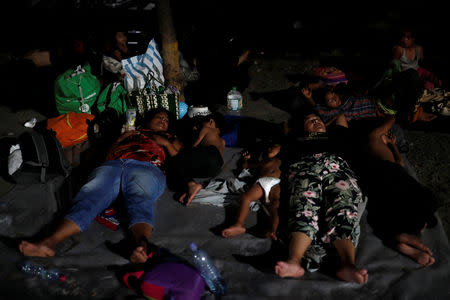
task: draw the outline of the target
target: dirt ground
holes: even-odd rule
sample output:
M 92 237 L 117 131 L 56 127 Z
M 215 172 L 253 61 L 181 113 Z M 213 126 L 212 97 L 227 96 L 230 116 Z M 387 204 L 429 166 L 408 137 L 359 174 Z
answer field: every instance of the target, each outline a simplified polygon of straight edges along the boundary
M 406 130 L 405 135 L 410 147 L 410 151 L 406 154 L 408 159 L 414 168 L 420 181 L 431 189 L 435 193 L 439 200 L 440 206 L 438 213 L 440 217 L 447 235 L 450 240 L 450 189 L 449 191 L 450 175 L 449 169 L 450 163 L 450 159 L 448 149 L 450 149 L 450 134 L 446 133 L 432 132 L 416 131 Z
M 409 150 L 406 155 L 411 164 L 414 168 L 420 181 L 434 192 L 439 200 L 440 206 L 438 213 L 440 217 L 447 235 L 450 240 L 450 192 L 449 188 L 450 176 L 449 168 L 450 164 L 450 158 L 448 154 L 448 149 L 450 149 L 450 134 L 448 130 L 443 128 L 420 130 L 414 128 L 404 129 L 406 139 L 409 145 Z M 247 99 L 246 113 L 251 116 L 260 117 L 272 122 L 279 122 L 286 118 L 288 114 L 284 111 L 276 108 L 252 110 L 257 105 L 270 105 L 263 99 L 252 101 L 249 92 L 265 92 L 281 90 L 288 88 L 291 83 L 288 78 L 292 75 L 304 73 L 321 64 L 320 58 L 315 59 L 292 55 L 285 58 L 266 57 L 255 60 L 250 70 L 250 76 L 251 80 L 248 88 L 245 92 L 243 97 Z M 448 128 L 450 123 L 450 117 L 446 117 L 445 122 L 441 123 Z M 255 111 L 265 112 L 264 116 Z

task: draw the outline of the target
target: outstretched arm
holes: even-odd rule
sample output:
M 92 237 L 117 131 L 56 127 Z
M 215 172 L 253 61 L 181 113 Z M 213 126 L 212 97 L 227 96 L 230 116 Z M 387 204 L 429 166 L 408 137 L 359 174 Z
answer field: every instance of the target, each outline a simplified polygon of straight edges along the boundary
M 303 95 L 309 104 L 310 104 L 313 108 L 316 104 L 312 97 L 312 90 L 309 88 L 302 88 L 301 91 Z

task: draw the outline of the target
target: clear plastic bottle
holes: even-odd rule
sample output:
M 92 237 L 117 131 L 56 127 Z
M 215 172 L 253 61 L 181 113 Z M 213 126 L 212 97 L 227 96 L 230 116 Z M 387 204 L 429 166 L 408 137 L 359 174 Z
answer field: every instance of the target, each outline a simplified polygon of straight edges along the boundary
M 55 269 L 51 269 L 44 266 L 31 261 L 25 261 L 19 264 L 19 269 L 25 273 L 36 276 L 51 281 L 56 281 L 65 282 L 66 280 L 66 276 Z
M 226 283 L 212 260 L 204 250 L 198 248 L 195 243 L 191 243 L 190 247 L 193 253 L 193 260 L 194 264 L 200 272 L 205 281 L 212 293 L 216 296 L 220 296 L 226 294 L 227 288 Z
M 227 97 L 227 107 L 228 111 L 233 113 L 234 114 L 239 114 L 239 113 L 243 106 L 242 99 L 242 94 L 238 91 L 236 87 L 235 86 L 228 92 Z

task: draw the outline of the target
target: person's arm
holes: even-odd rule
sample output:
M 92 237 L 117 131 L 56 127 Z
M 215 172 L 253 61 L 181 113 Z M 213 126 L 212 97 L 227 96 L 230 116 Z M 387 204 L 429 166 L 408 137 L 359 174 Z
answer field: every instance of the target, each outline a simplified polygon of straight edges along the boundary
M 421 62 L 424 58 L 423 54 L 423 50 L 422 46 L 417 45 L 417 48 L 419 52 L 419 59 Z
M 343 114 L 339 114 L 336 118 L 335 124 L 343 127 L 348 128 L 348 122 L 345 116 L 345 114 L 341 113 Z
M 166 138 L 162 136 L 155 134 L 152 138 L 157 144 L 165 148 L 170 157 L 177 155 L 178 154 L 180 149 L 181 149 L 181 143 L 176 139 L 172 142 L 171 142 Z
M 395 162 L 399 164 L 404 167 L 405 167 L 404 161 L 402 156 L 398 149 L 397 145 L 396 144 L 396 139 L 395 135 L 391 134 L 388 134 L 386 137 L 386 144 L 392 152 Z
M 402 54 L 402 47 L 398 45 L 393 48 L 393 59 L 396 60 L 400 59 L 400 58 Z
M 195 147 L 200 144 L 200 143 L 204 138 L 206 135 L 208 131 L 207 128 L 202 128 L 200 131 L 199 135 L 195 142 L 193 143 L 193 147 Z
M 113 53 L 117 60 L 120 61 L 122 60 L 122 56 L 120 50 L 117 50 L 113 51 Z
M 247 156 L 243 156 L 242 159 L 241 169 L 255 169 L 259 167 L 260 167 L 260 162 L 251 162 L 250 159 L 250 155 L 248 154 Z
M 310 88 L 302 88 L 301 91 L 303 95 L 309 104 L 310 104 L 313 108 L 316 104 L 312 97 L 312 92 Z

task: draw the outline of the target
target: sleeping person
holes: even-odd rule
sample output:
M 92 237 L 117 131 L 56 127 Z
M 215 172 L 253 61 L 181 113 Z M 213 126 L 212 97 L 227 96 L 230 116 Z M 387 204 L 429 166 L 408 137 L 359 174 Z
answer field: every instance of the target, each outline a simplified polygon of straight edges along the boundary
M 243 158 L 242 169 L 252 169 L 256 170 L 258 178 L 254 184 L 245 192 L 240 196 L 240 206 L 236 223 L 222 231 L 222 236 L 227 238 L 242 234 L 246 232 L 244 224 L 249 212 L 251 203 L 262 199 L 261 204 L 268 209 L 270 221 L 270 226 L 266 234 L 266 237 L 277 241 L 277 231 L 279 220 L 278 211 L 280 195 L 280 179 L 281 171 L 280 169 L 281 161 L 278 155 L 282 146 L 279 143 L 273 142 L 264 151 L 262 161 L 250 162 L 251 156 L 248 151 L 243 153 Z
M 181 194 L 178 199 L 180 203 L 187 205 L 190 204 L 198 192 L 202 189 L 202 185 L 194 180 L 194 178 L 206 178 L 216 176 L 222 168 L 224 162 L 223 157 L 224 157 L 225 141 L 220 135 L 221 131 L 216 121 L 217 115 L 210 114 L 205 116 L 201 115 L 196 116 L 191 119 L 192 132 L 195 138 L 191 148 L 185 145 L 178 154 L 170 159 L 168 163 L 168 171 L 169 187 L 177 192 Z

